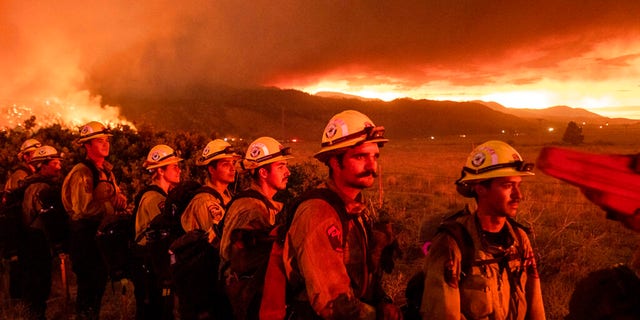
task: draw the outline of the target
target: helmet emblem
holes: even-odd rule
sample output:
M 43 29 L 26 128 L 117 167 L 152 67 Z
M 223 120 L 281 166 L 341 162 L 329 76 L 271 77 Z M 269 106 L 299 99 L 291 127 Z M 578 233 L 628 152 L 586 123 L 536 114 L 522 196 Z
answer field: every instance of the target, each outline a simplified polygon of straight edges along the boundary
M 250 151 L 250 156 L 254 158 L 258 158 L 256 157 L 260 156 L 262 148 L 258 145 L 254 145 Z
M 330 139 L 334 137 L 337 132 L 337 127 L 335 123 L 330 123 L 327 127 L 325 131 L 325 136 Z
M 159 158 L 160 160 L 160 156 L 159 152 L 154 152 L 151 157 L 153 159 L 151 160 L 158 161 Z
M 41 148 L 38 152 L 39 155 L 45 155 L 46 154 L 46 150 L 42 149 Z
M 80 135 L 85 135 L 89 133 L 90 129 L 91 128 L 87 125 L 85 125 L 82 129 L 80 133 L 82 134 Z
M 485 162 L 486 158 L 485 154 L 483 152 L 479 152 L 472 156 L 471 164 L 476 167 L 478 167 L 482 165 Z
M 202 155 L 205 156 L 209 154 L 210 150 L 208 146 L 206 146 L 203 151 Z

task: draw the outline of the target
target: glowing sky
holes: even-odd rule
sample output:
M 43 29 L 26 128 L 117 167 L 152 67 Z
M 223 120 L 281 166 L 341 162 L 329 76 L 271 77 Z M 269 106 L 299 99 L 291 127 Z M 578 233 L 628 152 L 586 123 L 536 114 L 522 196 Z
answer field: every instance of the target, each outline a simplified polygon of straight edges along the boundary
M 640 0 L 606 1 L 532 1 L 516 0 L 494 1 L 453 0 L 449 1 L 210 1 L 123 1 L 32 1 L 0 0 L 0 105 L 29 104 L 35 99 L 60 99 L 65 113 L 78 115 L 78 111 L 102 112 L 100 96 L 170 98 L 181 97 L 192 88 L 218 85 L 241 86 L 263 85 L 299 89 L 307 92 L 336 91 L 387 100 L 403 97 L 464 101 L 477 99 L 497 102 L 509 107 L 539 108 L 560 105 L 585 108 L 606 116 L 640 119 Z M 52 109 L 44 104 L 41 111 Z

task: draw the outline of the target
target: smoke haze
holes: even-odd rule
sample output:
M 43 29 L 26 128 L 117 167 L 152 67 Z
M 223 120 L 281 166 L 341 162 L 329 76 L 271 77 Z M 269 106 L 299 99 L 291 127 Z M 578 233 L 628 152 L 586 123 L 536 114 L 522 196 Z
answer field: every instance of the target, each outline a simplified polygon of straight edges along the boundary
M 103 99 L 116 101 L 133 97 L 142 98 L 173 99 L 218 86 L 247 87 L 270 85 L 282 87 L 301 87 L 319 82 L 325 78 L 341 79 L 354 86 L 375 82 L 407 90 L 417 86 L 442 84 L 475 87 L 507 83 L 515 86 L 546 81 L 614 81 L 620 92 L 638 89 L 637 77 L 640 72 L 640 1 L 583 1 L 567 3 L 560 1 L 413 1 L 378 3 L 367 1 L 179 1 L 26 1 L 0 0 L 0 68 L 3 72 L 0 82 L 0 105 L 30 108 L 37 114 L 51 110 L 51 103 L 57 105 L 62 118 L 81 122 L 98 113 L 118 119 L 117 109 L 105 108 Z

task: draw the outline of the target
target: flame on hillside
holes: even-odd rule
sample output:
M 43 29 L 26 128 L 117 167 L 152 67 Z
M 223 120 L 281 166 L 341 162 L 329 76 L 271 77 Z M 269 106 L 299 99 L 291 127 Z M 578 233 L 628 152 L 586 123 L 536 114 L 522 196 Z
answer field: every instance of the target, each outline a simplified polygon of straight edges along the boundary
M 35 129 L 48 126 L 55 124 L 59 124 L 63 127 L 73 130 L 90 121 L 99 121 L 109 126 L 120 125 L 127 125 L 134 129 L 134 125 L 120 116 L 120 110 L 118 106 L 101 105 L 101 97 L 97 96 L 91 96 L 88 91 L 79 91 L 64 98 L 56 97 L 52 97 L 44 99 L 33 99 L 30 101 L 0 101 L 0 128 L 7 130 L 13 130 L 22 128 L 24 121 L 33 116 L 36 116 Z

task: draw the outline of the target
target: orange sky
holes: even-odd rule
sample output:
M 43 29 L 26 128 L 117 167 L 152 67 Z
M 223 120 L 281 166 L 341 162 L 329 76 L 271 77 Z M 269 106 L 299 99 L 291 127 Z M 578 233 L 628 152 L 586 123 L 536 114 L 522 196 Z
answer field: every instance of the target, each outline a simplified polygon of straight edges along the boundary
M 0 105 L 33 105 L 35 101 L 60 101 L 62 117 L 100 110 L 100 97 L 143 97 L 166 98 L 183 97 L 190 88 L 220 85 L 239 86 L 265 85 L 297 89 L 312 93 L 320 91 L 337 91 L 388 100 L 403 96 L 440 100 L 477 100 L 495 101 L 509 107 L 539 108 L 558 105 L 586 108 L 606 116 L 640 119 L 640 0 L 610 1 L 523 1 L 457 1 L 388 1 L 384 4 L 367 1 L 179 1 L 32 1 L 0 0 L 0 71 Z M 43 103 L 40 112 L 52 109 Z

